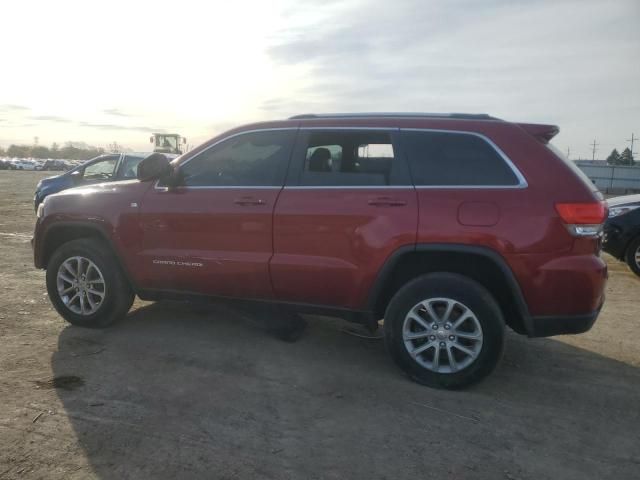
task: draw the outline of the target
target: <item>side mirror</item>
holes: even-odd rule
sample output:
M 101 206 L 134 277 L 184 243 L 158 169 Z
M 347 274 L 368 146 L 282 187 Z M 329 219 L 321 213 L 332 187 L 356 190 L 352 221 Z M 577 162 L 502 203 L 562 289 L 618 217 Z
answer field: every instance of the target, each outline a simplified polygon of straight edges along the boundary
M 73 183 L 76 184 L 80 182 L 82 180 L 83 176 L 83 170 L 76 170 L 70 174 L 70 178 L 71 178 Z
M 137 178 L 141 181 L 146 181 L 158 179 L 162 177 L 169 176 L 172 174 L 173 170 L 168 158 L 161 153 L 153 153 L 141 161 L 138 166 L 137 173 Z

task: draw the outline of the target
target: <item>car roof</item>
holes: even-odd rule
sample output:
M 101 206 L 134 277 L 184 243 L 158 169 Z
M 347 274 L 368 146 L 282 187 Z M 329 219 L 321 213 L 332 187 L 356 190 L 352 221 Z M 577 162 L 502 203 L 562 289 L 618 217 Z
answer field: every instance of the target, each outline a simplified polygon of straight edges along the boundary
M 431 113 L 401 112 L 395 113 L 374 112 L 370 113 L 346 113 L 308 114 L 296 115 L 287 119 L 264 121 L 241 125 L 229 130 L 214 138 L 256 129 L 323 127 L 335 127 L 394 128 L 425 128 L 463 130 L 473 130 L 481 128 L 490 128 L 497 125 L 506 125 L 510 123 L 487 114 L 461 113 Z
M 320 119 L 345 118 L 440 118 L 478 120 L 501 120 L 486 113 L 437 113 L 415 112 L 358 112 L 356 113 L 324 113 L 322 114 L 308 113 L 296 115 L 289 117 L 289 120 Z

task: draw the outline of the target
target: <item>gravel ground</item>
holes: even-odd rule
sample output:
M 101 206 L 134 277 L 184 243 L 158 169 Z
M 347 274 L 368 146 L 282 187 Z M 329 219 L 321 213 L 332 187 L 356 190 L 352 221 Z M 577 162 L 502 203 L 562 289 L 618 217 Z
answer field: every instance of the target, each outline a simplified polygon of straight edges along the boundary
M 309 316 L 309 328 L 300 341 L 289 345 L 266 335 L 255 320 L 224 306 L 195 307 L 185 304 L 136 302 L 127 319 L 108 330 L 96 331 L 69 326 L 55 313 L 46 296 L 43 272 L 33 269 L 29 241 L 34 220 L 32 197 L 36 181 L 48 173 L 0 171 L 0 472 L 0 478 L 84 479 L 89 478 L 384 478 L 565 479 L 639 478 L 640 464 L 640 345 L 634 333 L 640 326 L 640 280 L 611 257 L 607 304 L 592 331 L 582 335 L 530 340 L 510 333 L 503 362 L 489 380 L 463 392 L 436 391 L 411 383 L 392 364 L 381 341 L 363 339 L 343 334 L 344 322 Z

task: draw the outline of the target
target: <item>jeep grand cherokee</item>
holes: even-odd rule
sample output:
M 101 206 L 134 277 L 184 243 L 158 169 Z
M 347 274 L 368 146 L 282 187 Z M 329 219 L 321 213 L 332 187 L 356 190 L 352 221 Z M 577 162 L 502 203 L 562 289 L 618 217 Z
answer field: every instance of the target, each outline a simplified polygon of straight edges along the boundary
M 156 156 L 140 163 L 137 179 L 72 189 L 49 197 L 39 208 L 33 243 L 36 267 L 45 269 L 48 294 L 57 311 L 75 326 L 104 327 L 126 315 L 136 295 L 143 299 L 218 297 L 278 305 L 285 311 L 322 312 L 371 325 L 384 318 L 385 341 L 394 360 L 411 378 L 426 385 L 449 388 L 463 387 L 489 374 L 502 356 L 505 325 L 531 337 L 584 332 L 590 328 L 603 305 L 607 268 L 600 256 L 600 231 L 607 212 L 602 196 L 584 176 L 548 143 L 559 130 L 555 126 L 506 122 L 486 115 L 454 114 L 338 114 L 297 116 L 286 120 L 247 125 L 224 133 L 170 162 Z

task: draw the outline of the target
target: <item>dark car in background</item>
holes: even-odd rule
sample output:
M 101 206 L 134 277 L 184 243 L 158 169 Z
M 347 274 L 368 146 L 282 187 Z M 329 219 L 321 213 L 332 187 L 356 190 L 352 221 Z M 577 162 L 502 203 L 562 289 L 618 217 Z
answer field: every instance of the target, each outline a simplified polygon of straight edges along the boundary
M 96 157 L 60 175 L 43 179 L 37 185 L 34 200 L 35 211 L 46 196 L 74 187 L 112 181 L 132 179 L 136 178 L 138 164 L 151 153 L 127 153 L 107 154 Z M 173 159 L 175 156 L 167 155 Z
M 628 195 L 608 199 L 609 210 L 609 214 L 604 226 L 604 238 L 603 247 L 605 251 L 621 261 L 625 261 L 633 272 L 640 277 L 640 194 L 636 195 Z

